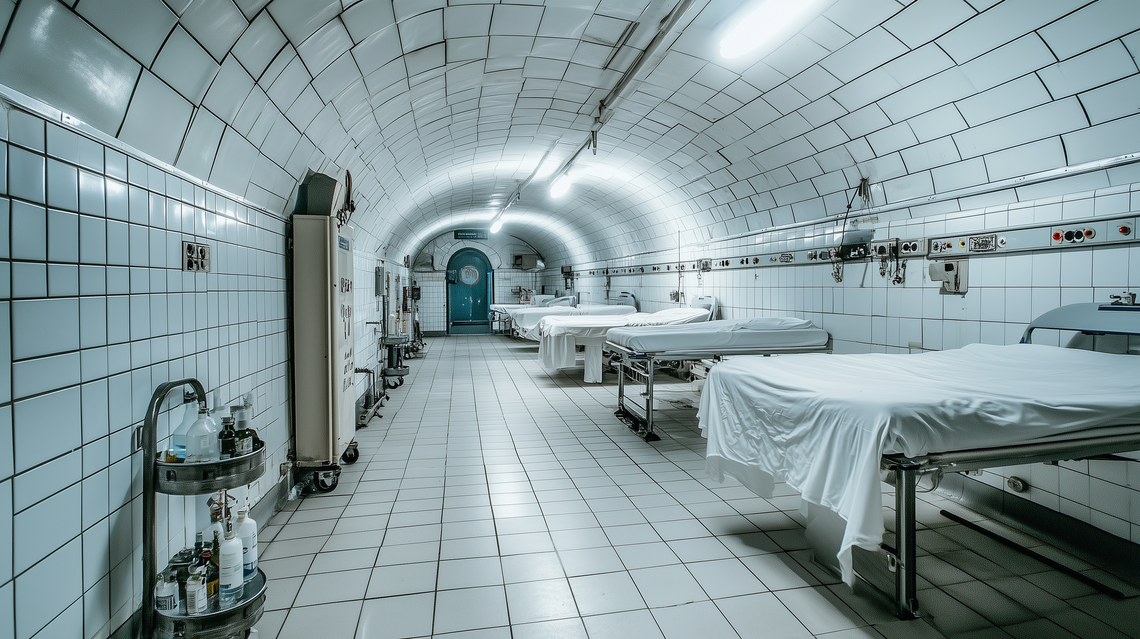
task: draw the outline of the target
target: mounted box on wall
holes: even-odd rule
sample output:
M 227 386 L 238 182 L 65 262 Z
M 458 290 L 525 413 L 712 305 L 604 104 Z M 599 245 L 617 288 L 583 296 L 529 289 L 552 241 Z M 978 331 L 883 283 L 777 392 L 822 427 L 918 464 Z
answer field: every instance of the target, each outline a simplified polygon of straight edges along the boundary
M 929 274 L 932 281 L 941 282 L 940 293 L 945 294 L 959 294 L 964 295 L 968 289 L 968 260 L 957 260 L 932 261 L 929 266 Z
M 545 268 L 545 263 L 538 255 L 530 254 L 515 256 L 514 263 L 515 267 L 522 270 L 540 270 Z

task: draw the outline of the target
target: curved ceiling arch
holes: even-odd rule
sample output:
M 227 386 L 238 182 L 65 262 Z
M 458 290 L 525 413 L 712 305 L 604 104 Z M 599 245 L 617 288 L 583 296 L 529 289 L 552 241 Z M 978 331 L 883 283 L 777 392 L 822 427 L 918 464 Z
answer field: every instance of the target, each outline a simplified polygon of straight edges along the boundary
M 385 247 L 415 247 L 429 230 L 473 221 L 548 161 L 564 161 L 598 125 L 599 106 L 651 41 L 661 43 L 602 119 L 598 155 L 579 158 L 576 169 L 597 165 L 618 173 L 585 178 L 563 202 L 534 195 L 535 223 L 519 227 L 529 243 L 572 260 L 595 261 L 673 245 L 678 230 L 696 241 L 824 217 L 843 208 L 844 192 L 864 176 L 875 182 L 876 205 L 914 200 L 1140 150 L 1140 120 L 1134 99 L 1140 92 L 1140 14 L 1129 0 L 958 0 L 950 2 L 883 0 L 822 0 L 799 28 L 759 53 L 726 61 L 716 53 L 716 37 L 745 4 L 742 0 L 693 0 L 667 36 L 654 38 L 678 0 L 565 0 L 544 5 L 406 0 L 77 0 L 21 0 L 10 17 L 0 51 L 0 84 L 36 98 L 180 170 L 282 215 L 307 171 L 354 174 L 359 224 Z

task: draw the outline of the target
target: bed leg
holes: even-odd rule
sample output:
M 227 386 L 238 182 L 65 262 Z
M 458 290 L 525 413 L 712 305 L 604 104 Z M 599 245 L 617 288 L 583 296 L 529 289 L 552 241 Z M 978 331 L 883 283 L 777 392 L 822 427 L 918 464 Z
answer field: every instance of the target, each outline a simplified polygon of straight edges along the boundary
M 619 364 L 618 397 L 617 395 L 618 413 L 624 413 L 625 382 L 626 360 L 626 356 L 623 352 Z
M 647 380 L 646 403 L 646 420 L 645 429 L 641 435 L 645 441 L 649 442 L 661 439 L 653 431 L 653 417 L 654 407 L 653 390 L 655 359 L 651 356 L 647 358 Z
M 914 619 L 920 616 L 916 590 L 916 519 L 915 515 L 916 501 L 917 464 L 905 463 L 894 468 L 896 483 L 896 545 L 897 549 L 896 588 L 895 598 L 896 616 L 900 619 Z

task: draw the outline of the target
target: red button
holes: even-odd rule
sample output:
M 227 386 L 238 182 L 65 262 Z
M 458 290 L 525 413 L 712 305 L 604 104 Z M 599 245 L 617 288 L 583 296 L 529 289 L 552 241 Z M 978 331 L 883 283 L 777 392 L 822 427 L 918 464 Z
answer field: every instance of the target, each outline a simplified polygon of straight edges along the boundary
M 1061 241 L 1063 236 L 1062 232 L 1060 231 L 1055 231 L 1052 236 L 1053 240 L 1056 241 Z
M 1131 229 L 1128 225 L 1123 225 L 1118 228 L 1118 232 L 1123 235 L 1127 235 L 1131 234 Z
M 1090 228 L 1091 229 L 1086 229 L 1084 230 L 1084 234 L 1086 238 L 1090 238 L 1094 237 L 1095 233 L 1095 230 Z

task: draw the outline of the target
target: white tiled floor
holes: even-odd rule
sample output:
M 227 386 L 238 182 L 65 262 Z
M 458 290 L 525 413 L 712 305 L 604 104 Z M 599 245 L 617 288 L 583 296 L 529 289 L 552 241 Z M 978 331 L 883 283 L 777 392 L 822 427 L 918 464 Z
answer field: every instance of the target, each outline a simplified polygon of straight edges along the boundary
M 774 498 L 761 499 L 738 484 L 715 485 L 704 476 L 703 441 L 695 427 L 695 411 L 684 407 L 662 410 L 659 425 L 663 440 L 647 445 L 614 417 L 616 383 L 583 386 L 579 370 L 551 376 L 539 369 L 534 345 L 493 335 L 432 339 L 424 358 L 409 361 L 413 373 L 368 428 L 357 431 L 361 461 L 345 467 L 336 491 L 291 502 L 262 530 L 262 566 L 270 579 L 267 611 L 258 626 L 262 639 L 532 638 L 785 638 L 1088 637 L 1140 636 L 1140 599 L 1116 601 L 936 514 L 944 507 L 976 521 L 979 517 L 936 495 L 924 495 L 920 518 L 920 602 L 925 618 L 907 622 L 895 620 L 881 599 L 848 588 L 810 560 L 794 492 L 779 484 Z M 1093 568 L 1024 534 L 1002 531 L 1081 570 Z

